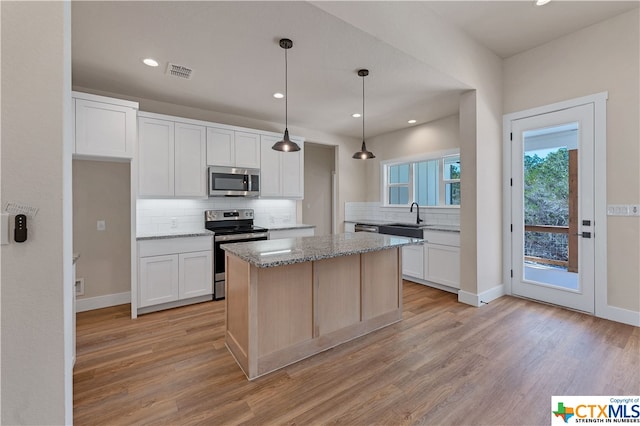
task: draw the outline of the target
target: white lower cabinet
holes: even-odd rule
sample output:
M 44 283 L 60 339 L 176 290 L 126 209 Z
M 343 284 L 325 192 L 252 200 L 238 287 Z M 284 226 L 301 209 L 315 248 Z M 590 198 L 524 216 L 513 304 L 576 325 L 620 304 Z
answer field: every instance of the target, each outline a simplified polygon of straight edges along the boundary
M 425 274 L 424 279 L 428 281 L 459 289 L 460 287 L 460 248 L 442 245 L 432 244 L 425 244 L 424 247 L 425 252 L 424 256 L 425 262 L 424 272 Z
M 423 245 L 402 246 L 402 270 L 403 276 L 424 279 L 424 249 Z
M 424 246 L 424 280 L 458 289 L 460 288 L 460 234 L 454 232 L 432 231 L 424 231 L 424 238 L 427 242 Z
M 139 259 L 139 268 L 140 274 L 139 289 L 140 293 L 139 300 L 139 307 L 143 307 L 171 302 L 179 299 L 178 294 L 179 272 L 178 273 L 179 261 L 177 253 L 176 255 L 155 256 L 142 258 Z
M 458 232 L 430 231 L 424 230 L 425 244 L 417 246 L 403 246 L 402 251 L 402 270 L 404 278 L 413 281 L 423 284 L 439 284 L 435 287 L 446 289 L 460 289 L 460 238 Z
M 213 293 L 213 246 L 212 237 L 208 236 L 146 240 L 138 241 L 138 262 L 139 268 L 138 291 L 138 307 L 142 308 L 196 297 L 209 295 Z

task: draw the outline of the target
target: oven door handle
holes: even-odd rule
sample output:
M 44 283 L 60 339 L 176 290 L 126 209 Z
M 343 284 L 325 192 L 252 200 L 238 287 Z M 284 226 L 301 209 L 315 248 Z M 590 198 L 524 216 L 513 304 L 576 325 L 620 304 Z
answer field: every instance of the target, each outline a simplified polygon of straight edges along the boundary
M 260 233 L 238 234 L 228 235 L 214 236 L 214 242 L 223 242 L 240 240 L 253 239 L 263 238 L 268 237 L 268 233 L 264 232 L 265 233 Z

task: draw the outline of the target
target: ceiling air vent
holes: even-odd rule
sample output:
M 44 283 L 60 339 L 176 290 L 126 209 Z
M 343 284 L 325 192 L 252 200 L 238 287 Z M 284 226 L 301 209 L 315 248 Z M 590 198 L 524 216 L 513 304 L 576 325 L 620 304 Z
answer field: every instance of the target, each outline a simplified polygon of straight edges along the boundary
M 192 74 L 193 70 L 187 67 L 180 65 L 169 63 L 167 70 L 167 74 L 172 76 L 181 78 L 186 79 L 191 79 Z

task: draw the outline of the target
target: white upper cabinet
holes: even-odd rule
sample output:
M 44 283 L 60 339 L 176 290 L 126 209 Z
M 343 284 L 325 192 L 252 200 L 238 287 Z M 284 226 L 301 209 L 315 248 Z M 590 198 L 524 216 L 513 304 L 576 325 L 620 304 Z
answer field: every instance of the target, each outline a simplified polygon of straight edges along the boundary
M 250 168 L 260 168 L 260 135 L 252 133 L 243 132 L 217 128 L 207 127 L 207 164 L 215 166 L 241 167 Z
M 251 133 L 241 132 L 235 132 L 235 167 L 260 168 L 261 163 L 260 160 L 260 135 Z
M 213 128 L 207 128 L 207 165 L 226 166 L 233 167 L 235 160 L 235 132 L 232 130 Z
M 138 154 L 139 176 L 139 196 L 156 196 L 163 197 L 174 196 L 174 168 L 175 156 L 174 123 L 170 121 L 142 117 L 138 118 Z
M 138 120 L 138 128 L 139 197 L 206 197 L 206 127 L 142 116 Z
M 206 181 L 206 138 L 205 127 L 180 123 L 175 123 L 174 127 L 175 135 L 175 196 L 184 196 L 205 197 L 207 188 Z
M 75 112 L 74 140 L 74 153 L 77 158 L 130 159 L 134 157 L 136 136 L 136 112 L 138 107 L 137 103 L 77 92 L 73 92 Z
M 276 151 L 272 149 L 273 144 L 277 142 L 279 138 L 263 135 L 261 138 L 261 197 L 302 199 L 304 196 L 304 144 L 302 140 L 295 138 L 290 138 L 301 146 L 301 150 L 296 152 L 284 152 Z

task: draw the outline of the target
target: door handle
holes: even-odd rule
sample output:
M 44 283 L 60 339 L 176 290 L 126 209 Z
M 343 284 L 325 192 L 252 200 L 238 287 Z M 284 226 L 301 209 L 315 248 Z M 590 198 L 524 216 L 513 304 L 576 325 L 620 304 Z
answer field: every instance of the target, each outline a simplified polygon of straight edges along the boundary
M 584 232 L 580 233 L 576 233 L 572 235 L 579 236 L 585 238 L 590 238 L 592 237 L 592 233 L 590 232 Z

